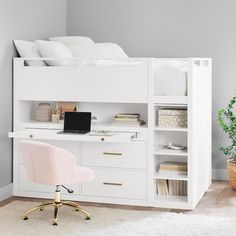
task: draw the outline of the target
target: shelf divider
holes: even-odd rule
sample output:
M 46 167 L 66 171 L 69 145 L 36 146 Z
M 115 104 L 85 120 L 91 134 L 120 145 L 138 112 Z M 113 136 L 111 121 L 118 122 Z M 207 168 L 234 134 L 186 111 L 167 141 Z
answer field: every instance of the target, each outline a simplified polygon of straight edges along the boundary
M 177 180 L 181 180 L 188 181 L 188 176 L 185 174 L 181 174 L 174 171 L 172 172 L 174 173 L 169 173 L 161 174 L 157 173 L 154 175 L 154 179 L 164 179 Z
M 186 157 L 188 156 L 187 149 L 183 150 L 174 150 L 166 148 L 163 148 L 159 147 L 155 152 L 154 150 L 154 154 L 157 155 L 173 156 L 186 156 Z
M 165 127 L 155 126 L 154 131 L 167 131 L 182 132 L 187 132 L 188 130 L 188 128 L 176 127 Z

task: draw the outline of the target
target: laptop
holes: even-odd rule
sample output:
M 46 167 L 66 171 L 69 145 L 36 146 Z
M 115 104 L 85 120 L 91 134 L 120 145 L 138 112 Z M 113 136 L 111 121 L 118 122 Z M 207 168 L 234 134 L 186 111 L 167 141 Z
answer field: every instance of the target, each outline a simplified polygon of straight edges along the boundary
M 91 129 L 91 112 L 65 112 L 64 119 L 64 130 L 58 133 L 75 133 L 82 134 L 89 133 Z

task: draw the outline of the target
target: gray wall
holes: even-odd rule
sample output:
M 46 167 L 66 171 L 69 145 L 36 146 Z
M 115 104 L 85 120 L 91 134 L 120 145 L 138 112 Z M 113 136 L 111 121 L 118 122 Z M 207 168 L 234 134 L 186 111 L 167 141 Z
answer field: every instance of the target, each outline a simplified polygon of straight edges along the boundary
M 96 0 L 68 0 L 67 29 L 68 35 L 86 35 L 91 37 L 98 42 L 113 42 L 117 43 L 125 49 L 129 56 L 138 57 L 213 57 L 213 144 L 226 142 L 224 135 L 218 128 L 216 122 L 216 111 L 220 108 L 225 106 L 229 98 L 235 94 L 236 88 L 236 15 L 236 0 L 177 0 Z M 226 164 L 224 156 L 213 145 L 213 168 L 218 169 L 224 169 Z
M 12 128 L 12 59 L 16 54 L 12 41 L 14 39 L 19 39 L 32 40 L 44 38 L 55 35 L 66 35 L 66 0 L 0 0 L 0 187 L 4 186 L 12 182 L 12 156 L 11 141 L 7 136 L 7 134 Z

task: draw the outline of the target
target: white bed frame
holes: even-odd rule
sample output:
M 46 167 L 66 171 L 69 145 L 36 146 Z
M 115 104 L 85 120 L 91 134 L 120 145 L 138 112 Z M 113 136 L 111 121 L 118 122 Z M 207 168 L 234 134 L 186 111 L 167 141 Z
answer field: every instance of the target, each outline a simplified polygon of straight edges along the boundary
M 74 67 L 45 67 L 25 66 L 25 58 L 14 58 L 14 129 L 8 135 L 14 138 L 14 148 L 13 161 L 14 165 L 13 178 L 14 188 L 13 195 L 18 196 L 48 198 L 52 197 L 53 188 L 33 183 L 26 178 L 23 164 L 19 151 L 19 139 L 31 139 L 42 140 L 66 148 L 75 154 L 78 165 L 91 167 L 95 172 L 96 178 L 94 182 L 72 186 L 77 194 L 70 195 L 64 192 L 63 197 L 72 200 L 135 205 L 183 209 L 193 209 L 211 184 L 211 59 L 203 58 L 168 59 L 140 58 L 141 59 L 132 58 L 123 63 L 115 63 L 108 65 L 86 65 Z M 44 123 L 33 121 L 33 111 L 38 102 L 68 101 L 79 102 L 79 111 L 91 111 L 100 119 L 91 126 L 95 130 L 110 130 L 119 131 L 118 135 L 103 138 L 98 136 L 80 135 L 58 135 L 57 131 L 62 128 L 62 124 Z M 154 96 L 153 86 L 154 78 L 154 62 L 175 61 L 184 61 L 188 63 L 188 96 Z M 156 110 L 162 106 L 180 107 L 188 107 L 188 128 L 164 128 L 156 126 L 157 114 Z M 156 181 L 159 179 L 185 180 L 188 184 L 188 196 L 164 196 L 156 194 Z M 188 163 L 188 176 L 172 175 L 160 176 L 156 169 L 159 162 L 164 159 L 169 160 L 182 160 Z M 116 114 L 121 112 L 139 112 L 148 124 L 141 127 L 110 126 L 111 118 Z M 176 140 L 188 146 L 187 152 L 169 151 L 158 147 L 169 139 Z

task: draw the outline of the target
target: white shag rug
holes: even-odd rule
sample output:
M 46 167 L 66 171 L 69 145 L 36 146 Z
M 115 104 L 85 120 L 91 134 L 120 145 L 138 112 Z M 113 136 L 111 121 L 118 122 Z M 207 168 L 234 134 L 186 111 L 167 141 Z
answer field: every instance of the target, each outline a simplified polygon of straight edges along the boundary
M 224 236 L 235 235 L 236 223 L 236 217 L 218 217 L 189 214 L 166 213 L 150 211 L 122 210 L 118 209 L 95 207 L 85 207 L 92 215 L 91 221 L 85 221 L 83 217 L 77 212 L 65 206 L 59 209 L 58 222 L 59 226 L 52 226 L 53 209 L 49 207 L 43 212 L 36 212 L 30 215 L 29 220 L 25 221 L 21 219 L 22 213 L 26 210 L 38 204 L 34 202 L 13 201 L 13 202 L 0 208 L 0 236 L 56 236 L 142 236 L 199 236 Z

